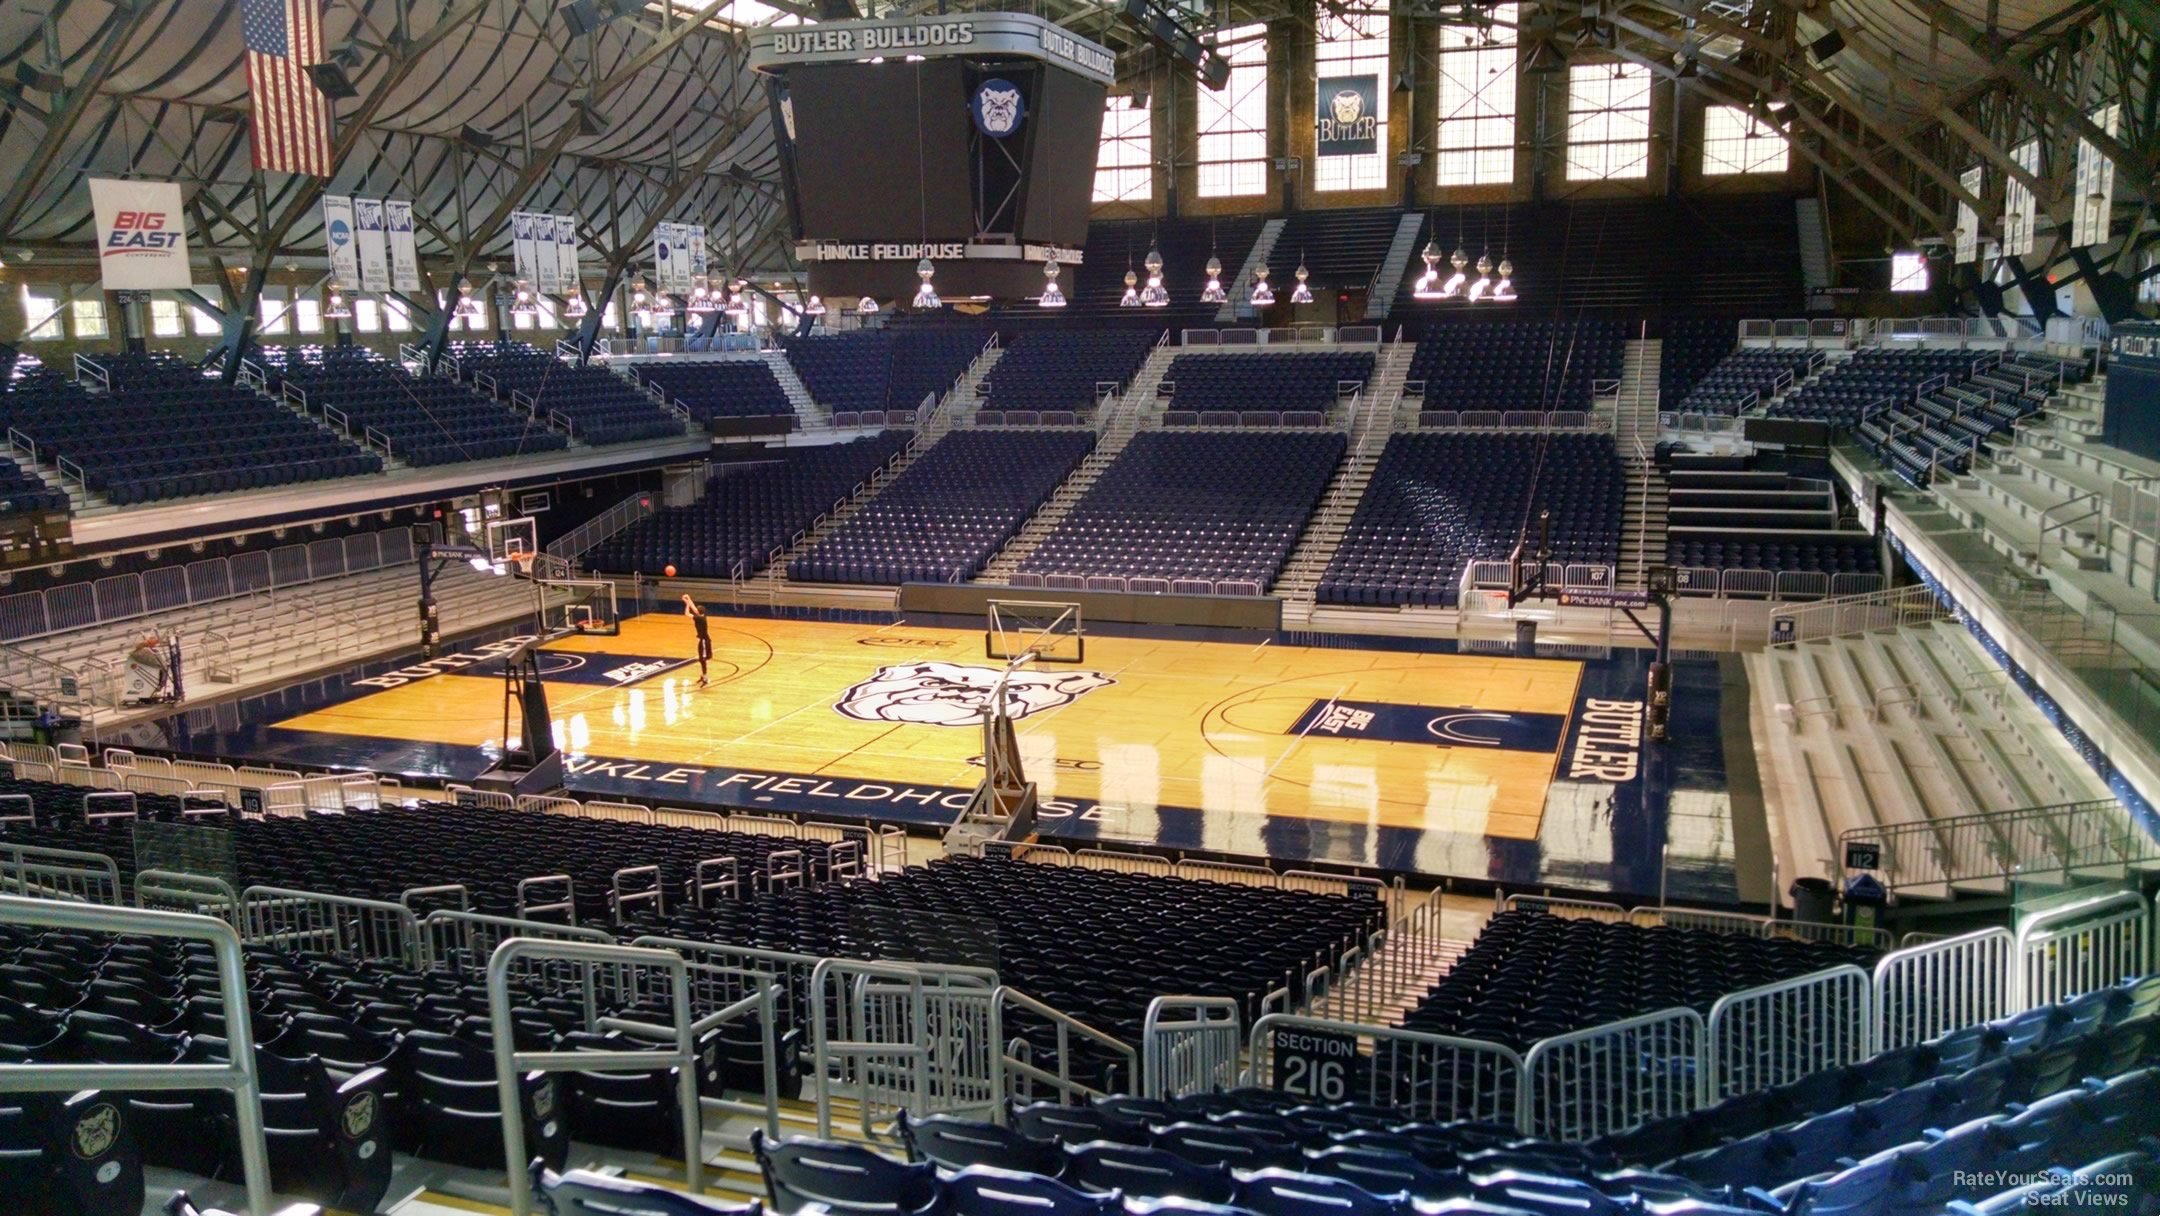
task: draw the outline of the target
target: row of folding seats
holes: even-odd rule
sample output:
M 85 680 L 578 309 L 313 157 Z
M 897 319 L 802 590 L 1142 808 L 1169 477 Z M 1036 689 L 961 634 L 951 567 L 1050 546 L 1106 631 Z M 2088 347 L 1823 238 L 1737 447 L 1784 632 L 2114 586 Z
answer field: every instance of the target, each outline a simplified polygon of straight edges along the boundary
M 1838 425 L 1855 426 L 1866 410 L 1886 400 L 1895 403 L 1909 401 L 1918 385 L 1941 376 L 1954 385 L 1969 378 L 1976 357 L 1972 352 L 1883 348 L 1868 348 L 1854 352 L 1849 359 L 1831 365 L 1811 383 L 1786 395 L 1767 410 L 1769 416 L 1823 421 Z
M 1369 386 L 1373 377 L 1374 357 L 1370 351 L 1335 351 L 1280 354 L 1181 354 L 1173 359 L 1165 377 L 1173 408 L 1179 410 L 1333 410 L 1346 385 Z
M 1413 354 L 1405 380 L 1414 387 L 1422 384 L 1424 411 L 1501 410 L 1588 410 L 1593 380 L 1618 378 L 1627 335 L 1620 322 L 1583 319 L 1572 321 L 1535 320 L 1465 321 L 1450 318 L 1428 324 Z
M 1861 532 L 1841 537 L 1838 533 L 1824 532 L 1819 540 L 1791 540 L 1767 542 L 1722 538 L 1702 533 L 1673 533 L 1668 540 L 1667 560 L 1671 565 L 1688 567 L 1834 573 L 1872 573 L 1879 570 L 1875 539 Z
M 1337 431 L 1273 435 L 1230 433 L 1180 434 L 1156 431 L 1138 434 L 1021 567 L 1027 572 L 1250 580 L 1265 588 L 1280 571 L 1346 450 L 1346 438 Z
M 634 366 L 632 375 L 639 383 L 659 389 L 688 412 L 693 419 L 701 422 L 717 417 L 793 416 L 794 408 L 763 358 L 680 362 L 654 362 Z
M 702 498 L 688 506 L 663 508 L 595 547 L 584 560 L 593 569 L 657 575 L 672 564 L 683 578 L 726 578 L 757 573 L 774 550 L 784 547 L 900 453 L 908 442 L 907 432 L 887 431 L 841 444 L 777 450 L 777 459 L 758 463 L 719 465 Z
M 988 331 L 969 327 L 911 326 L 789 339 L 785 347 L 788 360 L 816 400 L 835 412 L 890 411 L 916 410 L 927 394 L 943 395 L 964 374 L 987 340 Z
M 1086 430 L 1005 431 L 961 430 L 948 433 L 834 532 L 791 563 L 788 576 L 798 581 L 893 584 L 912 581 L 957 582 L 972 578 L 1089 452 L 1097 436 Z
M 1156 339 L 1144 329 L 1032 330 L 1013 340 L 980 387 L 985 407 L 994 410 L 1092 410 L 1097 403 L 1097 385 L 1114 384 L 1122 394 L 1147 357 Z
M 11 458 L 0 457 L 0 515 L 26 514 L 40 512 L 65 512 L 69 510 L 69 497 L 65 491 L 51 487 L 33 473 L 24 469 Z
M 1672 409 L 1672 404 L 1686 399 L 1700 379 L 1735 349 L 1738 320 L 1721 317 L 1676 317 L 1666 319 L 1658 332 L 1660 340 L 1660 400 L 1663 408 Z
M 1872 965 L 1873 952 L 1826 943 L 1744 937 L 1695 929 L 1649 928 L 1510 909 L 1492 918 L 1464 957 L 1407 1013 L 1403 1024 L 1409 1028 L 1488 1041 L 1524 1050 L 1539 1039 L 1684 1004 L 1706 1014 L 1718 998 L 1728 993 L 1848 963 Z
M 1742 349 L 1728 356 L 1696 380 L 1686 396 L 1667 408 L 1687 412 L 1728 415 L 1737 414 L 1743 405 L 1767 401 L 1777 392 L 1781 381 L 1787 385 L 1805 377 L 1811 356 L 1808 352 L 1761 349 Z
M 1320 603 L 1368 605 L 1452 606 L 1458 600 L 1461 575 L 1471 561 L 1506 559 L 1520 538 L 1539 542 L 1539 513 L 1549 512 L 1552 562 L 1611 566 L 1618 558 L 1626 483 L 1610 436 L 1589 434 L 1527 434 L 1403 433 L 1391 437 L 1319 587 Z
M 347 417 L 355 439 L 371 431 L 389 438 L 392 456 L 418 467 L 564 449 L 567 437 L 472 390 L 463 383 L 440 378 L 417 378 L 365 348 L 333 348 L 309 358 L 306 352 L 284 349 L 261 360 L 271 392 L 291 383 L 304 395 L 309 410 L 319 414 L 328 406 Z
M 567 420 L 572 437 L 594 446 L 677 437 L 685 433 L 684 421 L 622 378 L 602 368 L 572 365 L 520 341 L 453 343 L 450 351 L 461 378 L 469 382 L 482 373 L 494 379 L 500 399 L 510 401 L 514 392 L 533 398 L 535 419 L 547 420 L 558 414 Z

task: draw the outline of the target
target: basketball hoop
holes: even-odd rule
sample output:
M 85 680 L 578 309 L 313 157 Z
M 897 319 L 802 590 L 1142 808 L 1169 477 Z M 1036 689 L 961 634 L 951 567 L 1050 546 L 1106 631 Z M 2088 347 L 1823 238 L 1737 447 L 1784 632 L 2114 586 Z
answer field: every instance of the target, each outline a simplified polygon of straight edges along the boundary
M 532 570 L 536 557 L 534 553 L 522 551 L 514 551 L 508 554 L 509 559 L 515 564 L 518 577 L 529 579 L 532 577 Z

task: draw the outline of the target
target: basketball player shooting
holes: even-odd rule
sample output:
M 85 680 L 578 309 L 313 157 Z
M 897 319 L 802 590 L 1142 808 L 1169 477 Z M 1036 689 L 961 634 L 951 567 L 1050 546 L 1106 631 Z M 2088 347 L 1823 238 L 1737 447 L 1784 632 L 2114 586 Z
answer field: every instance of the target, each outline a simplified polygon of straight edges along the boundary
M 685 613 L 692 621 L 695 630 L 697 646 L 697 659 L 700 671 L 697 687 L 708 686 L 708 666 L 712 653 L 707 615 L 687 592 L 682 597 Z

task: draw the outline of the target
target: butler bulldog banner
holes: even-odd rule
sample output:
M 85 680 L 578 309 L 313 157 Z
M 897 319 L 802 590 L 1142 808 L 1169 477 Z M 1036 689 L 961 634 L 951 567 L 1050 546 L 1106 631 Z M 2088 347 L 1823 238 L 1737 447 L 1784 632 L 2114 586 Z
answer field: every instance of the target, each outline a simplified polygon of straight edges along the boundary
M 102 284 L 106 290 L 132 290 L 191 287 L 194 279 L 190 271 L 181 192 L 178 183 L 89 178 L 99 245 Z
M 1318 78 L 1316 93 L 1316 155 L 1324 157 L 1374 154 L 1379 150 L 1377 137 L 1379 94 L 1379 77 L 1373 74 Z

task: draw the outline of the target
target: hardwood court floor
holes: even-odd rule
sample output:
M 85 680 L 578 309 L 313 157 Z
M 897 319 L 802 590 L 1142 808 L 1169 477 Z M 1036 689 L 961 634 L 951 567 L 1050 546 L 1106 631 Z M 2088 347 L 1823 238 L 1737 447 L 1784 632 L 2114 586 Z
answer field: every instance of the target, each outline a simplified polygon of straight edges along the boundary
M 1015 723 L 1028 770 L 1046 799 L 1092 800 L 1113 812 L 1180 806 L 1218 814 L 1284 816 L 1534 840 L 1581 673 L 1577 662 L 1089 636 L 1083 665 L 1034 664 L 1023 673 L 1030 712 Z M 559 743 L 571 755 L 964 788 L 977 784 L 982 739 L 975 710 L 998 666 L 985 658 L 980 631 L 712 617 L 712 686 L 696 689 L 694 664 L 623 683 L 547 682 Z M 277 724 L 294 730 L 500 747 L 502 684 L 499 675 L 444 674 L 390 688 Z M 1362 704 L 1398 738 L 1424 738 L 1432 707 L 1540 716 L 1536 742 L 1491 746 L 1344 737 L 1298 726 L 1321 722 L 1328 703 Z M 566 637 L 548 649 L 574 653 L 681 661 L 696 653 L 691 626 L 677 614 L 632 618 L 617 637 Z

